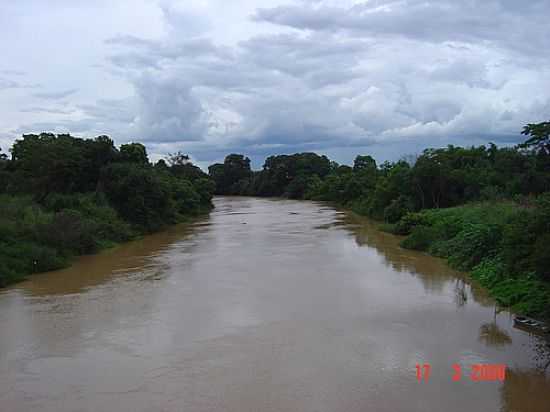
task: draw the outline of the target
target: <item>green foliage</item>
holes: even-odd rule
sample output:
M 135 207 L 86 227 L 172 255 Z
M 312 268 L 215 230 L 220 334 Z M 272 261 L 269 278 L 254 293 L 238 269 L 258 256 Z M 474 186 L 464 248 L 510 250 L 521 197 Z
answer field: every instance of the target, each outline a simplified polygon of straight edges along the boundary
M 385 162 L 379 167 L 370 155 L 357 156 L 352 167 L 338 164 L 314 153 L 269 156 L 260 171 L 252 171 L 248 157 L 237 154 L 229 154 L 222 164 L 211 164 L 208 175 L 191 163 L 188 155 L 178 152 L 151 166 L 145 147 L 138 143 L 123 145 L 118 150 L 107 136 L 85 139 L 53 134 L 25 135 L 13 145 L 11 159 L 0 153 L 0 286 L 30 273 L 60 267 L 74 254 L 93 252 L 108 243 L 125 240 L 136 234 L 152 231 L 210 208 L 213 194 L 275 196 L 331 201 L 388 223 L 386 230 L 407 236 L 402 243 L 404 247 L 425 251 L 446 258 L 452 266 L 465 270 L 472 269 L 472 275 L 488 287 L 500 301 L 528 313 L 540 313 L 549 307 L 550 257 L 548 246 L 550 239 L 550 122 L 528 125 L 522 130 L 528 141 L 517 147 L 499 148 L 495 146 L 428 148 L 412 162 Z
M 491 258 L 483 261 L 472 269 L 471 276 L 485 286 L 501 305 L 510 307 L 516 311 L 528 315 L 535 316 L 550 317 L 550 287 L 548 283 L 539 281 L 533 274 L 525 274 L 521 276 L 511 276 L 506 273 L 506 265 L 498 258 Z
M 401 246 L 405 248 L 414 250 L 427 251 L 430 247 L 438 238 L 438 233 L 436 229 L 430 226 L 419 225 L 413 228 L 409 236 L 401 242 Z
M 128 240 L 133 234 L 129 225 L 120 219 L 114 210 L 99 196 L 94 194 L 76 195 L 52 194 L 47 197 L 45 205 L 38 205 L 30 196 L 0 196 L 0 278 L 0 284 L 5 285 L 30 273 L 56 269 L 64 266 L 71 255 L 95 252 L 105 244 Z
M 424 215 L 420 213 L 412 213 L 408 212 L 394 225 L 394 230 L 396 234 L 405 235 L 410 234 L 413 229 L 417 226 L 424 224 L 426 220 Z
M 271 156 L 266 159 L 262 171 L 252 172 L 250 168 L 250 160 L 242 155 L 232 154 L 227 156 L 223 164 L 214 164 L 209 167 L 209 175 L 216 183 L 216 193 L 226 195 L 282 196 L 300 199 L 307 197 L 312 198 L 317 197 L 317 187 L 313 190 L 312 184 L 319 182 L 315 178 L 323 178 L 330 172 L 330 160 L 325 156 L 319 156 L 314 153 L 300 153 L 292 155 Z
M 405 196 L 401 195 L 393 200 L 391 202 L 384 210 L 384 221 L 391 223 L 395 223 L 408 213 L 412 211 L 414 207 L 411 199 Z
M 506 265 L 498 258 L 487 258 L 482 261 L 472 269 L 471 274 L 472 278 L 478 280 L 482 285 L 486 287 L 491 288 L 498 284 L 501 281 L 505 279 L 506 269 Z
M 63 193 L 86 192 L 96 190 L 101 168 L 119 157 L 119 153 L 114 146 L 112 140 L 105 136 L 100 136 L 95 139 L 82 139 L 73 137 L 69 135 L 56 135 L 43 133 L 39 135 L 23 135 L 23 139 L 16 141 L 12 149 L 12 159 L 10 167 L 12 171 L 8 191 L 15 193 L 32 193 L 37 199 L 41 200 L 50 193 Z
M 479 263 L 485 258 L 494 256 L 498 248 L 501 235 L 499 227 L 490 225 L 466 223 L 461 231 L 447 243 L 448 251 L 448 258 L 450 265 L 458 269 L 465 270 L 469 270 Z
M 166 160 L 170 166 L 169 169 L 172 175 L 176 176 L 176 177 L 194 182 L 198 179 L 208 179 L 208 175 L 205 173 L 198 167 L 192 164 L 188 155 L 186 155 L 180 152 L 173 154 L 169 154 Z M 154 167 L 168 169 L 168 167 L 164 160 L 160 160 Z M 215 183 L 213 182 L 214 186 L 215 188 Z
M 245 194 L 247 186 L 252 176 L 252 172 L 250 166 L 250 158 L 237 154 L 231 154 L 225 157 L 224 164 L 219 164 L 219 163 L 212 165 L 208 168 L 210 177 L 216 183 L 216 194 L 228 195 Z M 246 181 L 246 185 L 244 184 L 243 180 Z
M 150 166 L 145 147 L 138 143 L 124 145 L 118 150 L 106 135 L 87 140 L 65 135 L 42 134 L 38 135 L 25 135 L 13 145 L 11 160 L 4 156 L 0 156 L 0 287 L 18 280 L 29 274 L 64 267 L 73 255 L 95 252 L 102 248 L 131 238 L 141 233 L 153 231 L 191 215 L 210 209 L 215 183 L 183 155 L 172 155 L 169 167 L 165 162 Z
M 215 191 L 216 186 L 215 182 L 207 177 L 202 177 L 193 181 L 193 186 L 198 195 L 199 195 L 201 208 L 210 208 L 213 195 Z
M 548 194 L 544 194 L 529 208 L 509 202 L 492 202 L 472 204 L 454 208 L 425 210 L 418 213 L 409 213 L 389 229 L 394 233 L 411 233 L 402 242 L 402 247 L 426 251 L 437 256 L 447 258 L 450 265 L 460 270 L 471 270 L 472 276 L 489 289 L 501 304 L 511 306 L 522 313 L 533 315 L 550 316 L 550 286 L 548 273 L 550 262 L 550 255 L 548 247 L 550 240 L 548 229 L 549 219 Z
M 173 188 L 166 179 L 151 168 L 131 163 L 120 163 L 111 165 L 104 169 L 101 181 L 102 188 L 107 198 L 122 218 L 148 232 L 158 230 L 164 225 L 175 221 L 176 208 L 173 202 L 172 194 L 178 192 L 179 188 Z
M 139 143 L 130 143 L 121 145 L 120 150 L 120 160 L 126 162 L 134 163 L 136 164 L 145 165 L 149 164 L 149 162 L 145 146 Z
M 532 148 L 545 154 L 550 156 L 550 122 L 543 122 L 536 124 L 529 124 L 525 126 L 522 132 L 523 135 L 530 136 L 520 147 L 527 148 Z

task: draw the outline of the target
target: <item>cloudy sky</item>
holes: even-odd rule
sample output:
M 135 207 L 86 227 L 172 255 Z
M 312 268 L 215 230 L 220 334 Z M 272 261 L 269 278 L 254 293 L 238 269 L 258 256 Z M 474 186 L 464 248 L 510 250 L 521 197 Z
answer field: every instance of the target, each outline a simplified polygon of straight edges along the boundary
M 6 151 L 15 138 L 26 132 L 69 132 L 78 136 L 111 135 L 118 144 L 136 140 L 146 144 L 153 158 L 179 150 L 189 153 L 203 167 L 231 152 L 246 153 L 259 167 L 266 154 L 315 151 L 347 163 L 358 153 L 371 153 L 379 160 L 395 160 L 406 154 L 416 153 L 426 146 L 465 145 L 488 143 L 509 144 L 522 140 L 519 132 L 525 123 L 550 120 L 550 0 L 360 0 L 47 0 L 0 1 L 0 146 Z

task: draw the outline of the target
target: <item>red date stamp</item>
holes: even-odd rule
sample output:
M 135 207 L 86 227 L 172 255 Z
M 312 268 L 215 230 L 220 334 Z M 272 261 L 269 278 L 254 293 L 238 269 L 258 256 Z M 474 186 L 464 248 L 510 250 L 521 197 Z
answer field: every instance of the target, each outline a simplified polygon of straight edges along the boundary
M 506 365 L 502 364 L 472 364 L 467 375 L 472 382 L 490 382 L 499 381 L 501 382 L 505 380 L 506 370 Z M 424 363 L 426 364 L 416 364 L 416 375 L 418 382 L 426 382 L 430 379 L 431 368 L 430 364 Z M 461 380 L 463 376 L 462 366 L 459 363 L 451 365 L 454 372 L 451 379 L 456 382 Z

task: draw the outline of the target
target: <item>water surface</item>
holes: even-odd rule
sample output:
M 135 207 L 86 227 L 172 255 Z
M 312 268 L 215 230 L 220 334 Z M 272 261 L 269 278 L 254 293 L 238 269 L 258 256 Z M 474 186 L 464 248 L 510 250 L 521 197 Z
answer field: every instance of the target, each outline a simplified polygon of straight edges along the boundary
M 247 198 L 217 198 L 210 217 L 92 256 L 80 258 L 70 269 L 34 276 L 30 280 L 0 292 L 0 411 L 194 411 L 330 411 L 516 411 L 550 411 L 550 381 L 544 340 L 514 328 L 510 313 L 496 310 L 494 302 L 440 260 L 398 248 L 399 238 L 379 232 L 372 223 L 318 203 Z M 505 382 L 472 382 L 466 373 L 471 364 L 504 363 L 508 368 Z M 417 382 L 415 365 L 429 363 L 432 373 L 427 382 Z M 465 372 L 460 382 L 452 381 L 452 364 L 459 363 Z

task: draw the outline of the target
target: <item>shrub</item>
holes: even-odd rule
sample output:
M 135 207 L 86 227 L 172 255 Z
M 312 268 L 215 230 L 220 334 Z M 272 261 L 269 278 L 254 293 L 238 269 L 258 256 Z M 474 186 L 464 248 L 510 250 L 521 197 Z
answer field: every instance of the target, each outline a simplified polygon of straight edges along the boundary
M 408 249 L 427 251 L 432 243 L 438 238 L 438 233 L 433 227 L 420 225 L 413 228 L 409 236 L 401 242 L 401 246 Z
M 479 263 L 484 258 L 490 258 L 496 253 L 501 235 L 499 228 L 493 225 L 475 224 L 467 224 L 462 231 L 447 244 L 449 254 L 448 259 L 451 266 L 461 270 L 469 270 Z
M 384 220 L 389 223 L 395 223 L 401 219 L 405 215 L 413 210 L 414 206 L 413 202 L 406 196 L 401 195 L 392 201 L 389 206 L 384 209 Z
M 472 269 L 471 276 L 475 279 L 479 281 L 483 286 L 490 288 L 496 284 L 505 277 L 505 266 L 501 260 L 497 258 L 489 258 L 482 261 Z
M 422 224 L 425 223 L 424 215 L 421 213 L 407 213 L 396 223 L 395 228 L 395 233 L 397 234 L 406 235 L 410 234 L 413 228 Z
M 527 315 L 548 317 L 550 309 L 550 289 L 548 285 L 532 278 L 507 278 L 491 287 L 490 291 L 499 303 L 504 306 L 508 306 L 516 311 Z
M 352 211 L 360 215 L 366 216 L 370 216 L 376 218 L 381 218 L 373 213 L 372 209 L 371 204 L 372 203 L 370 199 L 365 197 L 360 197 L 360 198 L 353 200 L 349 205 Z
M 524 209 L 517 215 L 515 219 L 503 227 L 502 238 L 500 252 L 504 262 L 507 266 L 507 270 L 511 273 L 519 273 L 533 269 L 531 257 L 536 239 L 536 233 L 532 211 L 528 209 Z

